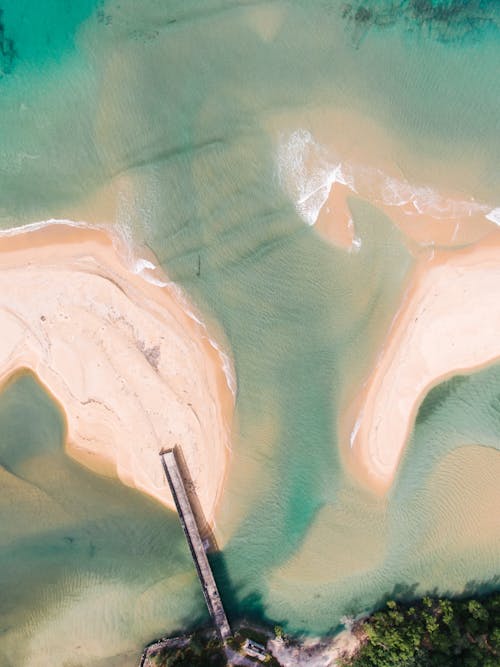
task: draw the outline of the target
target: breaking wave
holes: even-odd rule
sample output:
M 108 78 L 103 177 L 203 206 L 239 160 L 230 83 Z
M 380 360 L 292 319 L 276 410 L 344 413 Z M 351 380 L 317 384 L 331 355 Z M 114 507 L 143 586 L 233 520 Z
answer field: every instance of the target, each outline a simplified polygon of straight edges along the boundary
M 437 220 L 451 220 L 467 216 L 481 214 L 492 223 L 500 226 L 500 207 L 494 208 L 487 204 L 470 199 L 457 199 L 445 196 L 428 185 L 416 185 L 403 178 L 393 177 L 374 167 L 358 165 L 338 160 L 316 141 L 311 132 L 305 129 L 299 129 L 287 136 L 281 136 L 277 151 L 277 171 L 280 184 L 292 200 L 298 213 L 308 225 L 313 226 L 336 183 L 347 186 L 351 192 L 365 198 L 375 204 L 393 207 L 404 207 L 406 215 L 424 215 Z

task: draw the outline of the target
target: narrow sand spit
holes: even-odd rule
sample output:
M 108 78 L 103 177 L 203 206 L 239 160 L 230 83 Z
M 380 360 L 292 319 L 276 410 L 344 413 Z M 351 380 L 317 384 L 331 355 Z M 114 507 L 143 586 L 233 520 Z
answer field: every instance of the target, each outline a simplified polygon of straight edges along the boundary
M 435 385 L 454 374 L 476 370 L 500 358 L 500 235 L 497 231 L 479 244 L 464 250 L 432 252 L 421 258 L 375 367 L 359 395 L 352 402 L 341 418 L 339 429 L 346 461 L 353 472 L 375 490 L 385 493 L 393 482 L 419 407 L 426 394 Z
M 54 225 L 41 230 L 0 237 L 0 382 L 6 382 L 15 372 L 26 369 L 34 373 L 63 409 L 67 422 L 66 447 L 69 455 L 98 473 L 115 474 L 126 484 L 139 489 L 173 508 L 173 502 L 165 482 L 158 454 L 160 448 L 181 444 L 207 518 L 211 522 L 223 483 L 229 450 L 230 428 L 234 399 L 223 372 L 221 357 L 210 341 L 205 327 L 189 317 L 174 289 L 150 284 L 129 269 L 111 238 L 102 231 Z

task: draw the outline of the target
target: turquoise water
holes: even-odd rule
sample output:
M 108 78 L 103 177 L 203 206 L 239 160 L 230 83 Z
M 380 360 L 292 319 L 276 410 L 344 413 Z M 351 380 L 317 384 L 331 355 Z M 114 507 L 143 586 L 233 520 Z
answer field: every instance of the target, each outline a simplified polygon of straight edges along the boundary
M 71 3 L 60 0 L 44 0 L 43 5 L 26 0 L 7 0 L 2 3 L 2 20 L 5 27 L 5 38 L 11 40 L 13 47 L 13 56 L 9 57 L 10 65 L 7 74 L 11 74 L 20 68 L 29 67 L 38 69 L 62 61 L 75 47 L 75 35 L 81 25 L 101 4 L 98 0 L 81 0 Z M 7 55 L 4 50 L 5 60 Z
M 149 244 L 170 276 L 182 285 L 199 308 L 220 323 L 230 344 L 238 376 L 237 415 L 231 468 L 217 519 L 218 536 L 226 544 L 217 569 L 233 613 L 254 613 L 282 622 L 288 629 L 322 633 L 337 626 L 341 617 L 370 607 L 396 586 L 461 591 L 469 581 L 486 582 L 498 571 L 499 530 L 475 548 L 465 543 L 447 558 L 448 543 L 434 530 L 448 505 L 439 488 L 456 498 L 457 476 L 450 449 L 482 446 L 489 456 L 499 446 L 494 409 L 485 422 L 481 411 L 498 387 L 497 371 L 461 383 L 462 398 L 429 396 L 440 404 L 429 418 L 418 423 L 398 479 L 385 504 L 363 492 L 343 470 L 337 448 L 337 419 L 342 401 L 368 372 L 393 316 L 413 261 L 401 235 L 381 212 L 359 197 L 350 199 L 352 217 L 362 244 L 358 254 L 331 247 L 303 222 L 277 176 L 277 146 L 299 128 L 328 139 L 334 157 L 400 175 L 415 184 L 460 194 L 497 207 L 499 190 L 499 13 L 494 3 L 477 3 L 446 18 L 413 16 L 410 2 L 396 17 L 377 2 L 378 20 L 356 21 L 357 2 L 344 17 L 343 2 L 127 1 L 106 3 L 45 3 L 3 3 L 4 41 L 11 38 L 15 54 L 0 80 L 0 226 L 9 227 L 49 217 L 85 217 L 90 196 L 110 184 L 122 189 L 116 221 L 138 241 Z M 205 612 L 175 518 L 137 494 L 85 472 L 61 453 L 61 419 L 33 381 L 24 379 L 6 391 L 0 403 L 7 494 L 8 528 L 19 512 L 19 530 L 1 545 L 5 572 L 30 572 L 29 584 L 18 595 L 10 577 L 0 648 L 8 665 L 18 653 L 16 624 L 32 642 L 73 665 L 112 665 L 113 656 L 136 655 L 142 643 Z M 58 492 L 57 502 L 74 509 L 43 528 L 31 521 L 34 506 L 43 518 L 51 512 L 32 492 L 43 480 L 42 497 Z M 66 655 L 61 630 L 79 618 L 86 655 Z M 123 532 L 124 516 L 136 516 L 132 536 L 139 535 L 144 550 L 125 559 L 130 534 Z M 87 534 L 93 524 L 101 537 L 102 558 L 90 559 Z M 43 457 L 26 489 L 16 471 L 36 456 Z M 51 424 L 41 433 L 20 417 L 27 410 Z M 93 616 L 94 605 L 110 622 L 105 636 Z M 146 604 L 136 595 L 154 582 L 160 583 Z M 101 517 L 103 497 L 112 498 L 116 510 Z M 479 476 L 493 466 L 479 455 Z M 27 665 L 46 664 L 27 654 L 20 659 Z M 77 513 L 72 499 L 78 478 L 80 490 Z M 470 420 L 455 409 L 465 400 Z M 52 619 L 47 625 L 32 621 L 38 615 Z M 434 538 L 420 549 L 426 529 Z M 19 437 L 23 444 L 14 452 L 12 442 Z

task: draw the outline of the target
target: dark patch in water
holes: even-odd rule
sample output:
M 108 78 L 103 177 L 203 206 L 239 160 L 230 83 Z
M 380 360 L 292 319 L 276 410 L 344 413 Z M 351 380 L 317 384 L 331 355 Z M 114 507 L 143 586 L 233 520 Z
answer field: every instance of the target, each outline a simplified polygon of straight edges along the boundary
M 14 41 L 7 36 L 4 23 L 4 14 L 3 9 L 0 8 L 0 78 L 5 75 L 11 72 L 14 60 L 16 55 Z
M 420 31 L 440 41 L 447 42 L 461 41 L 466 38 L 477 39 L 487 26 L 499 29 L 499 3 L 495 0 L 407 0 L 380 2 L 380 0 L 366 0 L 362 3 L 345 3 L 342 7 L 342 17 L 352 25 L 354 42 L 358 47 L 370 28 L 382 28 L 402 23 L 409 32 Z
M 370 22 L 372 19 L 373 15 L 372 11 L 368 9 L 361 5 L 356 11 L 354 15 L 354 21 L 359 24 L 360 23 L 362 24 Z

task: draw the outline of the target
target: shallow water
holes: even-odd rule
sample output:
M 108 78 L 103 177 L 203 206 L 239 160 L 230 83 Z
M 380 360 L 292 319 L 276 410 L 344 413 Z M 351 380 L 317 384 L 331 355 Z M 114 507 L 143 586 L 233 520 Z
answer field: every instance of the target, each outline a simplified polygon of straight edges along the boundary
M 413 260 L 402 236 L 374 205 L 386 196 L 395 201 L 417 191 L 423 218 L 439 216 L 436 193 L 490 210 L 499 205 L 499 13 L 494 3 L 473 3 L 452 15 L 415 16 L 408 7 L 395 15 L 389 3 L 363 3 L 373 16 L 364 22 L 340 2 L 227 2 L 223 0 L 84 2 L 67 14 L 67 3 L 49 2 L 42 16 L 38 3 L 9 1 L 3 5 L 4 38 L 15 46 L 8 59 L 4 47 L 0 83 L 0 225 L 5 228 L 53 217 L 112 223 L 93 196 L 108 187 L 120 190 L 112 212 L 125 235 L 152 248 L 170 277 L 179 282 L 198 307 L 221 325 L 233 353 L 238 379 L 237 416 L 230 473 L 217 518 L 217 535 L 225 547 L 216 568 L 232 613 L 254 613 L 280 621 L 291 630 L 321 633 L 337 626 L 342 615 L 364 611 L 396 586 L 462 591 L 468 581 L 488 581 L 499 570 L 499 530 L 489 524 L 479 542 L 462 508 L 457 514 L 459 540 L 442 529 L 462 500 L 457 490 L 468 481 L 463 466 L 486 488 L 482 495 L 470 495 L 471 513 L 482 514 L 495 498 L 490 476 L 497 462 L 498 434 L 494 410 L 486 422 L 481 411 L 498 386 L 497 376 L 476 376 L 490 388 L 478 390 L 472 379 L 460 385 L 471 419 L 441 398 L 432 416 L 418 424 L 396 483 L 386 502 L 369 497 L 343 470 L 337 447 L 337 417 L 347 398 L 366 377 L 398 305 Z M 82 665 L 112 665 L 111 656 L 136 651 L 146 641 L 205 611 L 175 518 L 137 494 L 89 474 L 61 454 L 61 419 L 31 380 L 23 380 L 5 393 L 0 402 L 8 469 L 14 437 L 23 441 L 21 463 L 41 456 L 36 473 L 44 482 L 43 500 L 2 472 L 19 520 L 2 521 L 2 527 L 19 526 L 20 535 L 9 536 L 0 556 L 11 576 L 0 648 L 8 665 L 18 653 L 16 627 L 29 629 L 32 645 Z M 341 162 L 359 194 L 349 202 L 360 251 L 348 253 L 324 242 L 301 216 L 297 196 L 315 176 Z M 322 148 L 303 172 L 278 160 L 297 131 L 306 131 Z M 104 521 L 103 559 L 92 569 L 86 547 L 70 556 L 88 526 Z M 70 503 L 76 476 L 88 507 L 56 521 L 44 497 L 60 491 L 58 503 Z M 65 654 L 64 627 L 78 622 L 86 657 Z M 20 563 L 26 563 L 35 597 L 14 590 L 12 582 Z M 52 424 L 42 433 L 26 432 L 25 410 Z M 123 546 L 137 534 L 145 546 L 139 555 L 123 560 Z M 47 598 L 45 574 L 33 567 L 42 558 L 55 582 Z M 101 518 L 103 496 L 116 498 L 116 513 Z M 50 523 L 32 529 L 33 507 Z M 124 517 L 136 512 L 135 527 L 123 533 Z M 137 594 L 159 581 L 147 602 Z M 50 622 L 33 621 L 51 607 Z M 37 665 L 27 652 L 17 664 Z M 36 38 L 27 28 L 34 21 Z
M 167 631 L 172 631 L 196 619 L 205 620 L 203 601 L 192 566 L 189 552 L 176 517 L 155 502 L 111 479 L 98 477 L 70 459 L 63 450 L 65 428 L 62 416 L 42 388 L 30 374 L 13 379 L 4 391 L 0 403 L 0 522 L 2 529 L 0 536 L 0 665 L 45 666 L 49 664 L 96 665 L 100 659 L 120 657 L 120 665 L 138 665 L 139 646 Z

